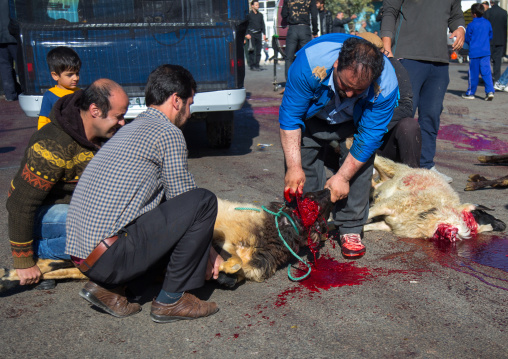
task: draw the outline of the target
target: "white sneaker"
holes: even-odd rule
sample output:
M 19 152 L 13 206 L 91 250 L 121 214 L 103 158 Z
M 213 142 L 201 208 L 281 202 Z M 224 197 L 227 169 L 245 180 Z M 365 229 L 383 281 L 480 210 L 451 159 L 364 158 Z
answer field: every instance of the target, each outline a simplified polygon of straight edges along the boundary
M 505 86 L 503 90 L 504 92 L 508 92 L 508 86 Z
M 454 179 L 440 172 L 433 166 L 430 170 L 440 175 L 447 183 L 452 183 Z
M 474 100 L 475 98 L 475 96 L 473 95 L 468 95 L 467 93 L 463 93 L 465 94 L 462 94 L 462 98 L 465 99 L 470 100 Z
M 498 82 L 497 81 L 494 85 L 494 89 L 500 91 L 505 91 L 506 87 L 506 86 L 503 85 Z M 507 91 L 508 93 L 508 88 Z
M 493 92 L 489 92 L 486 96 L 485 101 L 492 101 L 494 97 L 494 93 Z

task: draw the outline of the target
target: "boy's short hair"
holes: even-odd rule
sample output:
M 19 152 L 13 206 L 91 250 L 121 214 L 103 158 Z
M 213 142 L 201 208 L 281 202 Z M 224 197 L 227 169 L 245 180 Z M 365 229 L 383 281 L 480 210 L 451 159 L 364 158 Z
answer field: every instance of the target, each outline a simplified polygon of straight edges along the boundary
M 479 3 L 474 3 L 471 7 L 471 13 L 475 15 L 476 15 L 477 18 L 479 18 L 483 16 L 485 10 L 483 4 Z
M 78 72 L 81 67 L 81 61 L 77 53 L 72 49 L 68 47 L 60 46 L 49 51 L 46 58 L 50 71 L 51 72 L 55 72 L 58 76 L 65 71 L 74 71 Z

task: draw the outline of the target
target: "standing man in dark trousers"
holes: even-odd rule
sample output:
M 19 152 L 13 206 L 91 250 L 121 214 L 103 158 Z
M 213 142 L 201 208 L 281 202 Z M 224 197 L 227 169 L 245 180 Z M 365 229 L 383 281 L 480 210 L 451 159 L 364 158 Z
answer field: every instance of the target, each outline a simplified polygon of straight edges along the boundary
M 16 59 L 17 49 L 17 40 L 9 32 L 8 28 L 9 22 L 9 11 L 8 0 L 0 0 L 0 75 L 5 96 L 6 101 L 16 101 L 18 98 L 18 94 L 20 91 L 20 86 L 17 82 L 14 67 L 14 60 Z
M 325 0 L 316 0 L 316 5 L 318 10 L 318 14 L 319 30 L 320 31 L 319 35 L 323 35 L 327 34 L 332 33 L 332 29 L 333 23 L 332 13 L 328 10 L 325 9 Z
M 498 81 L 501 75 L 501 69 L 502 59 L 506 52 L 507 32 L 507 11 L 498 6 L 499 1 L 490 1 L 491 7 L 484 13 L 483 17 L 491 22 L 493 33 L 493 37 L 491 41 L 491 57 L 493 65 L 493 72 L 492 74 L 494 83 Z
M 286 81 L 288 78 L 288 72 L 290 67 L 294 60 L 297 50 L 306 45 L 312 38 L 317 36 L 319 30 L 317 20 L 318 11 L 315 0 L 285 0 L 281 12 L 281 16 L 286 20 L 289 25 L 289 27 L 286 38 L 286 49 L 285 72 Z M 312 29 L 311 31 L 310 23 L 312 23 Z
M 247 30 L 246 37 L 247 41 L 251 41 L 255 51 L 249 51 L 248 57 L 250 57 L 249 64 L 251 70 L 256 71 L 260 71 L 259 62 L 260 64 L 262 45 L 262 41 L 266 41 L 266 36 L 265 25 L 263 15 L 259 11 L 259 1 L 251 1 L 251 11 L 249 12 L 248 19 L 249 22 Z
M 449 183 L 454 180 L 450 177 L 436 170 L 434 160 L 436 149 L 436 144 L 444 98 L 449 82 L 449 56 L 446 36 L 442 35 L 449 29 L 451 33 L 450 38 L 455 38 L 452 48 L 455 52 L 462 48 L 465 38 L 465 23 L 460 0 L 428 0 L 424 1 L 410 0 L 383 0 L 383 15 L 380 34 L 384 45 L 385 56 L 398 58 L 409 74 L 413 93 L 413 118 L 418 108 L 418 121 L 421 129 L 422 145 L 420 167 L 432 170 L 440 175 Z
M 218 269 L 223 260 L 211 247 L 212 235 L 217 213 L 217 200 L 214 194 L 205 189 L 197 188 L 192 175 L 188 170 L 186 141 L 180 129 L 190 117 L 190 110 L 196 90 L 196 82 L 187 70 L 177 65 L 161 65 L 150 74 L 145 92 L 147 110 L 116 134 L 119 140 L 106 143 L 88 165 L 77 186 L 68 211 L 66 252 L 82 272 L 91 279 L 79 293 L 83 298 L 113 316 L 124 317 L 138 313 L 141 309 L 140 304 L 127 301 L 125 286 L 136 282 L 149 283 L 154 270 L 161 267 L 166 269 L 165 278 L 158 296 L 152 302 L 151 317 L 154 322 L 163 323 L 184 319 L 194 319 L 211 315 L 219 311 L 216 303 L 203 301 L 186 291 L 202 287 L 206 278 L 218 278 Z

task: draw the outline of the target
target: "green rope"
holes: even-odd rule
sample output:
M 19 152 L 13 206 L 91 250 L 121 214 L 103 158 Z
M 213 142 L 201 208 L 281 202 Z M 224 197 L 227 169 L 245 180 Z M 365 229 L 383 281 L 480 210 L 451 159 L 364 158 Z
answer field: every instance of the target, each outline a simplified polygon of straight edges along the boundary
M 250 210 L 254 211 L 261 212 L 261 210 L 256 208 L 242 207 L 236 207 L 235 210 Z
M 276 228 L 277 228 L 279 237 L 282 241 L 291 254 L 301 262 L 305 264 L 309 268 L 306 274 L 300 277 L 293 277 L 291 274 L 291 265 L 288 265 L 288 276 L 291 280 L 296 281 L 300 281 L 304 279 L 310 275 L 311 271 L 311 266 L 305 260 L 300 257 L 292 250 L 283 237 L 280 230 L 277 219 L 279 217 L 282 215 L 286 216 L 292 225 L 298 235 L 299 235 L 299 231 L 296 225 L 291 217 L 287 213 L 283 212 L 284 207 L 283 205 L 277 213 L 271 211 L 264 206 L 260 207 L 266 212 L 274 216 Z M 256 208 L 237 207 L 236 210 L 254 210 L 260 212 L 260 210 Z

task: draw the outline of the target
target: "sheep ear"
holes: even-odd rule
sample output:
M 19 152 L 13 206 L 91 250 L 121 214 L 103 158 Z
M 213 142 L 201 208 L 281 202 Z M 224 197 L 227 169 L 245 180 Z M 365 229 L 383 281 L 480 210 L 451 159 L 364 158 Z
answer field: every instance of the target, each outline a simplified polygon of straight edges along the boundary
M 488 211 L 493 211 L 495 210 L 482 205 L 474 205 L 475 208 L 473 209 Z

